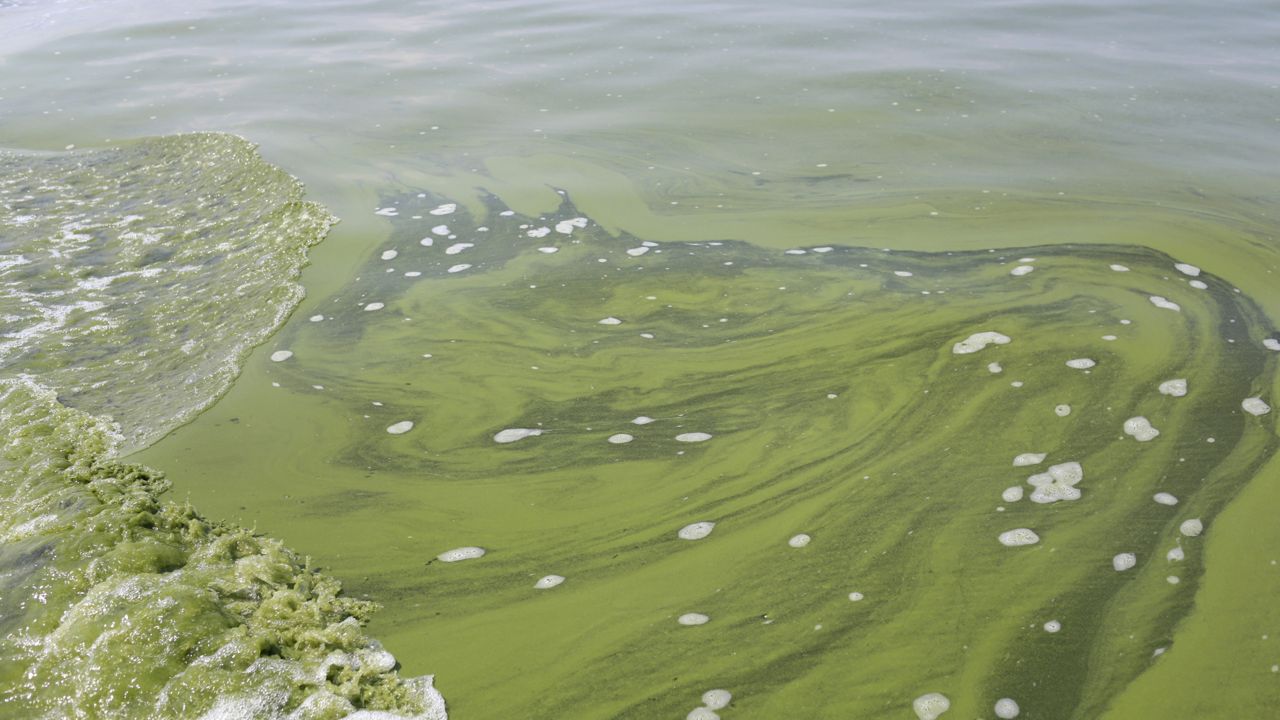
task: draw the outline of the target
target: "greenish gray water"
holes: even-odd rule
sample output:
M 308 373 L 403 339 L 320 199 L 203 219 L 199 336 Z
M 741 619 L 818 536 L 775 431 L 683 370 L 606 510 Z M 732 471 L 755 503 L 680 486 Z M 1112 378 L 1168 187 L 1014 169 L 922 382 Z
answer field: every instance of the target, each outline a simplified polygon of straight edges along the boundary
M 47 262 L 21 279 L 102 307 L 72 318 L 86 331 L 95 313 L 113 313 L 137 347 L 157 346 L 197 383 L 155 384 L 152 403 L 118 364 L 124 353 L 78 343 L 3 368 L 47 378 L 68 405 L 114 416 L 143 451 L 130 459 L 160 468 L 205 515 L 255 528 L 309 556 L 356 596 L 382 604 L 369 628 L 411 675 L 434 673 L 455 717 L 683 717 L 710 687 L 733 691 L 722 717 L 912 717 L 912 699 L 933 691 L 950 697 L 950 717 L 989 716 L 998 697 L 1016 698 L 1024 718 L 1258 717 L 1280 702 L 1278 530 L 1268 510 L 1280 501 L 1274 414 L 1252 416 L 1240 402 L 1256 395 L 1274 406 L 1280 298 L 1275 234 L 1277 19 L 1267 4 L 978 2 L 753 4 L 296 2 L 261 3 L 6 3 L 0 10 L 0 145 L 29 150 L 5 157 L 7 172 L 75 173 L 83 147 L 115 147 L 120 139 L 216 129 L 251 137 L 268 160 L 307 182 L 308 195 L 341 219 L 300 277 L 308 298 L 259 352 L 243 357 L 299 298 L 287 280 L 302 261 L 298 246 L 265 267 L 246 263 L 262 239 L 247 238 L 205 288 L 224 291 L 244 272 L 272 302 L 192 296 L 170 309 L 218 328 L 198 366 L 175 354 L 197 332 L 168 340 L 145 293 L 91 298 L 72 282 L 91 262 Z M 1080 499 L 1045 505 L 1001 500 L 1001 491 L 1071 459 L 1084 467 Z M 249 185 L 215 187 L 220 211 L 254 204 L 254 185 L 296 202 L 293 182 L 263 166 Z M 9 208 L 0 252 L 41 258 L 63 215 L 37 237 L 15 232 Z M 227 142 L 194 176 L 234 176 L 245 149 Z M 952 344 L 990 329 L 1013 342 L 955 356 Z M 447 565 L 434 556 L 465 544 L 485 546 L 485 557 Z M 1041 537 L 1030 547 L 1002 547 L 996 535 L 1023 526 Z M 699 519 L 718 523 L 705 540 L 678 540 L 676 530 Z M 1122 428 L 1144 415 L 1162 434 L 1140 444 Z M 543 430 L 511 444 L 492 441 L 506 427 Z M 218 403 L 153 445 L 220 391 L 241 373 Z M 1163 396 L 1158 384 L 1186 377 L 1186 397 Z M 78 398 L 86 367 L 108 383 Z M 1012 467 L 1022 452 L 1048 453 L 1041 466 Z M 222 229 L 264 227 L 231 211 Z M 675 623 L 685 611 L 711 616 L 701 627 Z M 1183 537 L 1181 522 L 1199 517 L 1204 535 Z M 565 584 L 539 591 L 533 582 L 555 572 Z M 101 184 L 107 203 L 136 189 Z M 1112 557 L 1129 551 L 1137 566 L 1117 572 Z M 161 245 L 177 250 L 190 244 L 165 231 Z M 706 442 L 677 442 L 682 432 L 709 432 Z

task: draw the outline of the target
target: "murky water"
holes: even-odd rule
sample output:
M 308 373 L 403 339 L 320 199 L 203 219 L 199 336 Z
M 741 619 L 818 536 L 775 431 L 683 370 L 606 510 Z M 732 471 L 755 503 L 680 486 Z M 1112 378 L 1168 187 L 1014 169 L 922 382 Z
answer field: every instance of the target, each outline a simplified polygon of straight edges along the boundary
M 0 4 L 0 147 L 2 230 L 4 307 L 8 421 L 43 427 L 50 387 L 62 405 L 118 421 L 134 460 L 165 471 L 175 500 L 281 540 L 343 583 L 348 596 L 380 603 L 365 635 L 333 630 L 360 602 L 300 613 L 272 632 L 216 607 L 159 600 L 210 580 L 239 552 L 284 563 L 272 589 L 309 570 L 275 544 L 215 553 L 163 523 L 148 540 L 106 530 L 117 565 L 85 552 L 51 503 L 79 492 L 29 458 L 64 452 L 66 435 L 26 432 L 13 448 L 5 564 L 4 628 L 21 672 L 0 674 L 12 715 L 182 712 L 336 717 L 354 707 L 423 712 L 421 688 L 382 673 L 379 639 L 409 677 L 433 673 L 454 718 L 593 717 L 775 717 L 908 717 L 929 715 L 941 692 L 952 716 L 1017 717 L 1264 717 L 1280 699 L 1279 533 L 1268 511 L 1280 498 L 1274 419 L 1280 316 L 1274 207 L 1279 21 L 1265 4 L 958 3 L 758 5 L 531 3 Z M 252 689 L 183 668 L 181 657 L 231 646 L 210 616 L 255 638 L 314 626 L 319 642 L 263 675 L 257 706 L 225 704 Z M 98 153 L 127 139 L 201 130 L 241 134 L 342 222 L 308 252 L 301 300 L 289 280 L 329 220 L 292 182 L 229 137 L 185 135 Z M 78 569 L 57 600 L 83 609 L 69 630 L 29 612 L 39 576 L 63 561 Z M 176 633 L 135 683 L 117 667 L 162 639 L 108 633 L 104 627 L 165 617 Z M 103 695 L 76 697 L 55 665 L 102 678 Z M 157 600 L 136 610 L 99 601 L 126 586 Z M 486 553 L 457 563 L 437 556 L 470 545 Z M 243 357 L 296 304 L 278 333 Z M 226 668 L 253 661 L 241 643 Z M 76 414 L 88 438 L 103 421 Z M 138 230 L 117 225 L 132 213 L 148 219 Z

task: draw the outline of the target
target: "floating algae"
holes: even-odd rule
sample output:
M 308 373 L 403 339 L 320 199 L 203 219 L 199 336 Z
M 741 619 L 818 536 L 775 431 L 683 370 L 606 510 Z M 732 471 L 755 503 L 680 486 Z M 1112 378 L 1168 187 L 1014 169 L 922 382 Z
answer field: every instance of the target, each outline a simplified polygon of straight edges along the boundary
M 0 266 L 0 312 L 6 325 L 0 344 L 0 436 L 4 437 L 0 470 L 0 715 L 27 718 L 330 720 L 346 716 L 443 720 L 445 707 L 429 676 L 405 681 L 396 673 L 397 659 L 363 630 L 374 604 L 342 596 L 339 584 L 269 537 L 205 519 L 189 506 L 160 499 L 170 484 L 160 473 L 117 457 L 162 435 L 209 404 L 230 383 L 249 347 L 265 338 L 303 296 L 294 279 L 310 245 L 322 238 L 332 219 L 321 207 L 301 202 L 298 182 L 259 159 L 249 143 L 228 135 L 189 135 L 138 141 L 107 150 L 35 155 L 0 152 L 0 222 L 5 250 L 24 262 Z M 269 361 L 286 365 L 292 351 L 276 351 Z
M 584 215 L 571 203 L 538 215 L 509 214 L 497 197 L 449 215 L 451 231 L 465 240 L 485 225 L 485 240 L 465 252 L 474 271 L 451 276 L 444 247 L 417 246 L 432 221 L 412 219 L 447 199 L 384 198 L 401 209 L 384 244 L 370 249 L 351 286 L 308 302 L 332 319 L 286 326 L 277 342 L 308 362 L 260 365 L 266 377 L 173 436 L 172 457 L 192 445 L 185 467 L 197 492 L 213 448 L 249 435 L 228 418 L 255 416 L 260 453 L 280 453 L 289 417 L 309 416 L 326 442 L 287 455 L 307 481 L 289 487 L 300 498 L 261 493 L 259 514 L 306 538 L 331 522 L 352 530 L 334 563 L 362 592 L 390 600 L 372 627 L 404 663 L 433 669 L 459 717 L 682 717 L 705 688 L 731 683 L 743 717 L 877 717 L 933 688 L 949 696 L 958 717 L 992 716 L 992 702 L 1016 690 L 1023 716 L 1047 707 L 1075 717 L 1098 717 L 1187 616 L 1205 567 L 1195 540 L 1178 568 L 1179 592 L 1167 592 L 1168 562 L 1150 562 L 1177 544 L 1180 519 L 1151 498 L 1163 491 L 1211 521 L 1274 449 L 1268 422 L 1243 413 L 1239 401 L 1268 387 L 1274 354 L 1256 341 L 1268 326 L 1251 300 L 1205 273 L 1209 292 L 1152 285 L 1176 260 L 1148 249 L 1110 245 L 1034 248 L 1039 270 L 1012 281 L 987 252 L 917 253 L 850 247 L 790 254 L 722 239 L 660 242 L 641 258 L 627 253 L 646 240 L 588 223 L 548 256 L 526 232 Z M 1007 487 L 1040 491 L 1010 459 L 1027 451 L 1045 452 L 1062 467 L 1044 486 L 1062 502 L 991 506 Z M 502 552 L 452 565 L 423 561 L 464 541 Z M 1119 431 L 1122 420 L 1146 413 L 1164 434 L 1143 446 Z M 423 279 L 382 272 L 378 252 L 395 246 Z M 1198 391 L 1177 402 L 1158 393 L 1157 384 L 1177 374 Z M 549 568 L 573 579 L 572 588 L 529 592 Z M 997 539 L 1010 528 L 1034 531 L 1039 543 L 1005 548 Z M 710 537 L 688 542 L 676 531 L 696 521 L 718 523 Z M 1011 341 L 956 353 L 973 334 L 996 332 Z M 510 445 L 492 441 L 502 428 L 546 431 Z M 391 442 L 384 428 L 406 417 L 418 423 L 413 433 Z M 1121 575 L 1109 563 L 1123 549 L 1145 561 Z M 1181 303 L 1180 314 L 1154 307 L 1147 298 L 1158 290 Z M 1063 361 L 1087 355 L 1098 362 L 1091 374 L 1065 368 Z M 385 301 L 385 311 L 363 316 L 350 298 Z M 1125 325 L 1125 337 L 1099 350 L 1101 329 Z M 675 620 L 693 610 L 715 621 L 686 628 Z M 259 400 L 267 379 L 281 383 L 281 399 Z M 802 550 L 783 544 L 801 530 L 815 539 Z M 1051 617 L 1067 628 L 1056 635 L 1038 630 Z M 687 444 L 675 437 L 696 431 L 715 437 Z M 883 667 L 893 672 L 850 673 L 849 667 Z M 625 428 L 631 444 L 607 442 Z M 306 389 L 323 377 L 324 397 Z

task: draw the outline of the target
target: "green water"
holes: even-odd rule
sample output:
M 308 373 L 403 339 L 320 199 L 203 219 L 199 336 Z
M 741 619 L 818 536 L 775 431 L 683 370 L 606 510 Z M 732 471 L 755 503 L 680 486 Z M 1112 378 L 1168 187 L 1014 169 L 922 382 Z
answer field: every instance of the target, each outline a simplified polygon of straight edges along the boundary
M 1268 4 L 967 2 L 790 4 L 502 2 L 29 3 L 0 1 L 0 147 L 0 249 L 1 280 L 8 418 L 33 426 L 69 411 L 69 436 L 21 433 L 8 468 L 1 625 L 6 644 L 0 716 L 325 716 L 364 706 L 417 714 L 423 686 L 394 679 L 433 674 L 454 718 L 684 718 L 713 687 L 733 693 L 722 718 L 913 717 L 912 700 L 934 691 L 949 697 L 951 717 L 990 717 L 998 698 L 1015 698 L 1024 718 L 1268 717 L 1280 699 L 1280 537 L 1275 415 L 1245 412 L 1246 397 L 1277 405 L 1280 246 L 1275 235 L 1277 23 Z M 127 519 L 103 523 L 104 544 L 82 547 L 75 521 L 43 521 L 66 496 L 97 516 L 82 481 L 21 458 L 64 454 L 91 445 L 96 477 L 136 479 L 122 494 L 165 521 L 144 533 L 180 550 L 135 549 Z M 102 642 L 59 643 L 53 615 L 33 612 L 43 572 L 66 573 L 65 608 L 129 581 L 150 587 L 174 574 L 184 616 L 153 605 L 112 605 L 60 632 Z M 300 611 L 275 630 L 246 621 L 258 612 L 191 588 L 244 581 L 217 538 L 232 538 L 282 571 L 253 586 L 300 593 Z M 237 629 L 255 639 L 311 627 L 320 639 L 253 685 L 233 670 L 275 658 L 273 640 L 233 654 L 229 675 L 183 670 Z M 1044 505 L 1000 496 L 1051 465 L 1081 463 L 1080 498 Z M 401 663 L 397 672 L 315 678 L 328 653 L 380 653 L 373 637 Z M 117 236 L 130 204 L 145 205 L 154 242 Z M 171 617 L 164 637 L 112 633 L 116 625 Z M 952 345 L 985 330 L 1013 340 L 959 356 Z M 1140 415 L 1161 432 L 1141 444 L 1122 429 Z M 708 538 L 682 541 L 676 531 L 699 520 L 717 523 Z M 1005 548 L 997 535 L 1029 527 L 1039 543 Z M 473 544 L 485 557 L 443 564 L 437 554 Z M 190 501 L 213 540 L 183 534 Z M 511 427 L 543 431 L 509 444 L 493 438 Z M 1186 397 L 1160 394 L 1160 382 L 1185 377 Z M 100 679 L 101 695 L 76 694 L 80 676 Z M 1014 456 L 1046 452 L 1040 465 L 1013 467 Z M 691 611 L 710 616 L 703 626 L 678 624 Z

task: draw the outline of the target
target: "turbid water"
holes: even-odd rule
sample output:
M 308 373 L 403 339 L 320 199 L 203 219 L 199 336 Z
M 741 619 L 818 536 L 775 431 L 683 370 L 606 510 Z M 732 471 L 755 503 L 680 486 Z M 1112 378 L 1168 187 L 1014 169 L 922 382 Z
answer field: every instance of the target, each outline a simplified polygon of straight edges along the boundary
M 1275 428 L 1280 315 L 1274 214 L 1277 20 L 1262 2 L 1223 12 L 1207 5 L 988 3 L 796 7 L 502 2 L 448 6 L 385 1 L 350 4 L 4 4 L 0 16 L 0 180 L 6 433 L 0 717 L 338 717 L 358 709 L 432 716 L 431 673 L 454 718 L 933 717 L 1113 718 L 1269 716 L 1280 701 L 1280 533 L 1270 515 L 1280 497 Z

